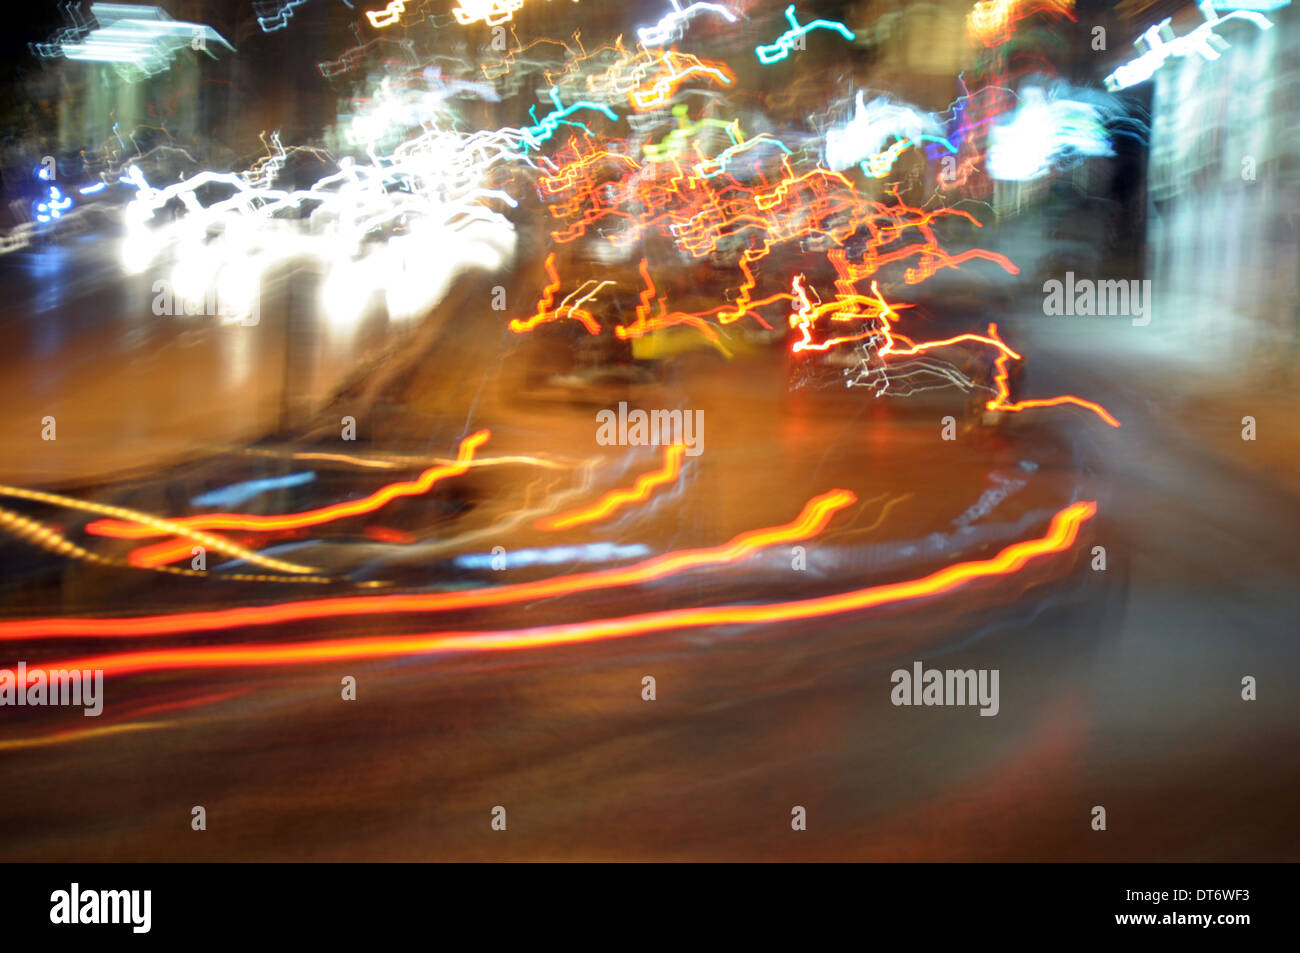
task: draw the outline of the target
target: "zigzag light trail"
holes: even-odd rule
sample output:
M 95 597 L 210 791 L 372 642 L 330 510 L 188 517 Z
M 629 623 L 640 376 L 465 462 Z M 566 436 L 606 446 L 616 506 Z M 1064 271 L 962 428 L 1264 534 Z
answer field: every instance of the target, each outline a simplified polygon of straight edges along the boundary
M 628 504 L 647 501 L 657 488 L 672 483 L 680 476 L 685 448 L 679 444 L 665 448 L 663 465 L 660 469 L 640 475 L 631 488 L 610 491 L 597 502 L 585 507 L 538 521 L 537 528 L 545 530 L 563 530 L 600 521 Z

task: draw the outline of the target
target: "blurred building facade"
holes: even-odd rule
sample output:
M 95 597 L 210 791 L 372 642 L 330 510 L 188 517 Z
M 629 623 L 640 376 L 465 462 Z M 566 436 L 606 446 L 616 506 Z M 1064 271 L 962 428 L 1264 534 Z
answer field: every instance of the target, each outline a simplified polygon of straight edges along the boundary
M 1225 362 L 1249 361 L 1254 368 L 1294 377 L 1300 357 L 1300 298 L 1300 166 L 1300 32 L 1294 10 L 1285 9 L 1268 13 L 1275 27 L 1265 30 L 1243 21 L 1225 23 L 1218 31 L 1230 45 L 1216 60 L 1193 55 L 1166 60 L 1153 79 L 1149 175 L 1148 273 L 1166 305 L 1166 321 L 1197 321 Z M 1181 36 L 1202 21 L 1201 11 L 1189 6 L 1173 16 L 1172 29 Z

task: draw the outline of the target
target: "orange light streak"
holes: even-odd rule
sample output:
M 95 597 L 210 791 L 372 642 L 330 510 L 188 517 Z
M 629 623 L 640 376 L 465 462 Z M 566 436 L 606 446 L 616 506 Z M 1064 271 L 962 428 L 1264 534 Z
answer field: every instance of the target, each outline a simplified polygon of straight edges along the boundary
M 1025 567 L 1032 560 L 1069 550 L 1077 538 L 1081 525 L 1096 514 L 1095 502 L 1077 502 L 1055 514 L 1044 536 L 1011 544 L 989 559 L 958 563 L 917 579 L 859 589 L 811 599 L 766 604 L 698 607 L 533 628 L 466 632 L 450 631 L 400 636 L 382 636 L 286 643 L 193 646 L 115 653 L 47 663 L 47 669 L 101 669 L 109 677 L 165 670 L 295 665 L 401 657 L 445 652 L 510 651 L 569 645 L 669 631 L 716 626 L 775 624 L 832 616 L 944 594 L 978 580 L 1010 575 Z
M 164 566 L 193 555 L 193 550 L 196 544 L 192 539 L 180 537 L 136 548 L 129 553 L 127 559 L 128 565 L 138 568 L 154 568 Z
M 555 267 L 555 252 L 550 252 L 544 261 L 544 268 L 551 282 L 544 288 L 535 314 L 526 320 L 512 319 L 508 325 L 509 329 L 516 334 L 528 332 L 543 323 L 554 320 L 558 317 L 552 309 L 555 294 L 560 289 L 561 280 Z
M 684 81 L 693 76 L 703 76 L 726 86 L 735 82 L 735 75 L 725 64 L 701 59 L 695 56 L 671 50 L 660 55 L 665 70 L 652 83 L 632 90 L 628 98 L 635 110 L 644 112 L 667 104 Z
M 561 530 L 602 520 L 624 505 L 647 500 L 656 488 L 674 482 L 680 474 L 685 448 L 678 443 L 665 448 L 663 466 L 658 470 L 639 475 L 632 488 L 611 491 L 591 506 L 540 520 L 535 524 L 537 528 L 545 530 Z
M 465 474 L 470 470 L 474 454 L 490 437 L 490 430 L 480 430 L 468 436 L 461 442 L 456 463 L 428 468 L 416 480 L 392 483 L 364 498 L 297 513 L 277 515 L 228 514 L 205 514 L 174 520 L 175 524 L 194 529 L 215 529 L 263 532 L 294 529 L 317 525 L 352 516 L 373 512 L 396 498 L 424 494 L 440 481 Z M 88 532 L 113 538 L 136 539 L 164 535 L 165 531 L 152 526 L 114 520 L 97 520 L 87 525 Z
M 987 409 L 1014 412 L 1033 408 L 1059 406 L 1065 404 L 1072 404 L 1091 411 L 1112 427 L 1119 428 L 1122 424 L 1099 404 L 1071 395 L 1067 395 L 1046 399 L 1023 400 L 1012 403 L 1006 400 L 1009 396 L 1007 367 L 1007 353 L 1002 353 L 997 357 L 995 381 L 997 388 L 997 395 L 985 405 Z M 996 323 L 990 323 L 988 331 L 990 337 L 1000 341 Z
M 617 338 L 625 340 L 641 337 L 651 332 L 681 325 L 687 325 L 697 330 L 726 357 L 731 355 L 714 328 L 698 314 L 665 310 L 663 298 L 656 298 L 656 290 L 648 269 L 648 261 L 642 258 L 637 269 L 645 284 L 635 311 L 636 321 L 630 325 L 617 325 L 614 329 Z M 652 305 L 658 305 L 658 314 L 651 315 Z
M 850 490 L 836 489 L 810 499 L 795 520 L 785 525 L 745 531 L 721 546 L 675 551 L 627 566 L 477 590 L 385 596 L 351 596 L 230 609 L 127 618 L 52 618 L 0 623 L 0 642 L 45 638 L 93 637 L 98 638 L 159 636 L 352 616 L 449 611 L 488 607 L 646 583 L 695 569 L 734 564 L 769 546 L 804 541 L 818 536 L 835 515 L 858 500 Z
M 800 274 L 791 281 L 794 298 L 801 305 L 790 317 L 790 326 L 800 331 L 801 338 L 792 344 L 792 352 L 813 351 L 825 351 L 840 344 L 853 342 L 883 334 L 888 344 L 893 342 L 888 337 L 890 320 L 897 320 L 897 311 L 884 300 L 875 281 L 871 282 L 874 299 L 855 294 L 839 295 L 834 302 L 814 304 L 804 284 L 804 277 Z M 811 336 L 811 329 L 819 317 L 829 312 L 837 312 L 831 320 L 873 320 L 879 322 L 858 334 L 830 338 L 820 343 L 813 343 Z M 865 310 L 865 315 L 854 309 L 854 305 Z

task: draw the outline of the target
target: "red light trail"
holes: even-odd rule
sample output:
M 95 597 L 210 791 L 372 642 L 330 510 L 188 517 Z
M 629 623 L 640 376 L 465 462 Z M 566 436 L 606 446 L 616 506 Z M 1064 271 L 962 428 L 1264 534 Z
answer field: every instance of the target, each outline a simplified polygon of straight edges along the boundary
M 45 669 L 99 669 L 108 677 L 160 671 L 299 665 L 412 656 L 446 652 L 509 651 L 552 647 L 712 626 L 774 624 L 833 616 L 947 593 L 977 580 L 1003 576 L 1019 571 L 1033 560 L 1069 550 L 1077 538 L 1081 526 L 1096 514 L 1096 503 L 1079 501 L 1057 512 L 1043 536 L 1011 544 L 989 559 L 961 562 L 916 579 L 859 589 L 810 599 L 765 604 L 698 607 L 524 629 L 489 630 L 476 632 L 448 631 L 399 636 L 366 637 L 269 644 L 207 645 L 128 651 L 49 662 Z M 29 676 L 42 669 L 28 669 Z
M 820 534 L 836 514 L 857 501 L 854 493 L 839 488 L 810 499 L 796 519 L 786 525 L 746 531 L 721 546 L 672 552 L 628 566 L 476 590 L 441 593 L 330 598 L 233 609 L 126 618 L 49 618 L 0 623 L 0 643 L 43 638 L 95 637 L 100 638 L 157 636 L 366 615 L 435 612 L 480 608 L 639 584 L 695 569 L 734 564 L 772 545 L 806 541 Z

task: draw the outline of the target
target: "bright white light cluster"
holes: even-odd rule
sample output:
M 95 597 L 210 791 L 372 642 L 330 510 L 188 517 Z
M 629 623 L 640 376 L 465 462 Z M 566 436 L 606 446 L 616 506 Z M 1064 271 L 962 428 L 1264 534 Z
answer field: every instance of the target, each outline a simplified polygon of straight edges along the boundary
M 506 193 L 484 187 L 485 175 L 492 164 L 510 159 L 518 139 L 486 131 L 469 135 L 433 128 L 383 156 L 371 151 L 369 163 L 343 157 L 336 171 L 304 190 L 285 191 L 260 184 L 261 175 L 206 172 L 163 188 L 153 188 L 135 165 L 123 180 L 138 190 L 124 210 L 126 231 L 121 260 L 127 273 L 140 273 L 160 263 L 170 263 L 172 291 L 181 302 L 202 300 L 213 291 L 230 319 L 238 320 L 255 311 L 265 276 L 276 266 L 307 259 L 323 271 L 321 306 L 331 325 L 345 328 L 357 322 L 377 295 L 383 294 L 390 315 L 398 320 L 423 314 L 443 297 L 457 273 L 472 267 L 499 268 L 512 257 L 515 240 L 514 226 L 488 203 L 516 204 Z M 184 209 L 173 221 L 158 213 L 172 202 Z
M 637 28 L 637 36 L 643 46 L 648 47 L 660 46 L 671 42 L 683 34 L 688 21 L 703 12 L 710 12 L 721 17 L 734 24 L 737 18 L 728 8 L 716 3 L 696 2 L 684 9 L 680 6 L 680 0 L 671 0 L 673 9 L 662 17 L 654 26 Z
M 1141 56 L 1120 67 L 1106 77 L 1104 81 L 1107 90 L 1116 91 L 1147 81 L 1170 58 L 1198 54 L 1206 60 L 1216 60 L 1229 45 L 1215 30 L 1226 21 L 1236 18 L 1245 19 L 1262 30 L 1272 29 L 1273 23 L 1261 13 L 1251 9 L 1236 9 L 1221 15 L 1217 12 L 1215 4 L 1207 0 L 1199 4 L 1205 22 L 1180 38 L 1172 32 L 1169 17 L 1143 31 L 1135 45 L 1146 48 Z
M 178 51 L 187 48 L 212 54 L 207 44 L 220 44 L 233 52 L 234 47 L 210 26 L 173 20 L 165 11 L 155 6 L 99 3 L 91 5 L 91 14 L 97 25 L 93 28 L 82 26 L 64 32 L 62 37 L 51 44 L 37 46 L 37 52 L 47 56 L 62 56 L 74 60 L 117 64 L 129 78 L 154 75 L 169 69 Z
M 894 102 L 885 97 L 878 97 L 866 103 L 864 91 L 859 90 L 856 97 L 854 117 L 846 123 L 828 128 L 825 137 L 826 167 L 834 171 L 841 171 L 861 163 L 882 152 L 890 141 L 907 139 L 917 143 L 925 136 L 942 136 L 942 130 L 933 116 L 913 106 Z
M 433 122 L 452 119 L 451 101 L 460 95 L 490 102 L 499 102 L 500 98 L 492 85 L 445 78 L 438 66 L 428 66 L 421 73 L 423 85 L 394 85 L 390 77 L 383 77 L 371 95 L 366 97 L 363 107 L 347 118 L 343 125 L 347 146 L 358 146 L 369 149 L 400 141 L 410 134 L 411 130 L 429 126 Z
M 1007 181 L 1027 181 L 1047 175 L 1053 168 L 1081 158 L 1114 155 L 1110 136 L 1103 118 L 1103 105 L 1086 99 L 1066 98 L 1060 91 L 1031 86 L 1021 90 L 1019 102 L 1010 120 L 996 124 L 991 128 L 987 156 L 987 170 L 993 179 Z

